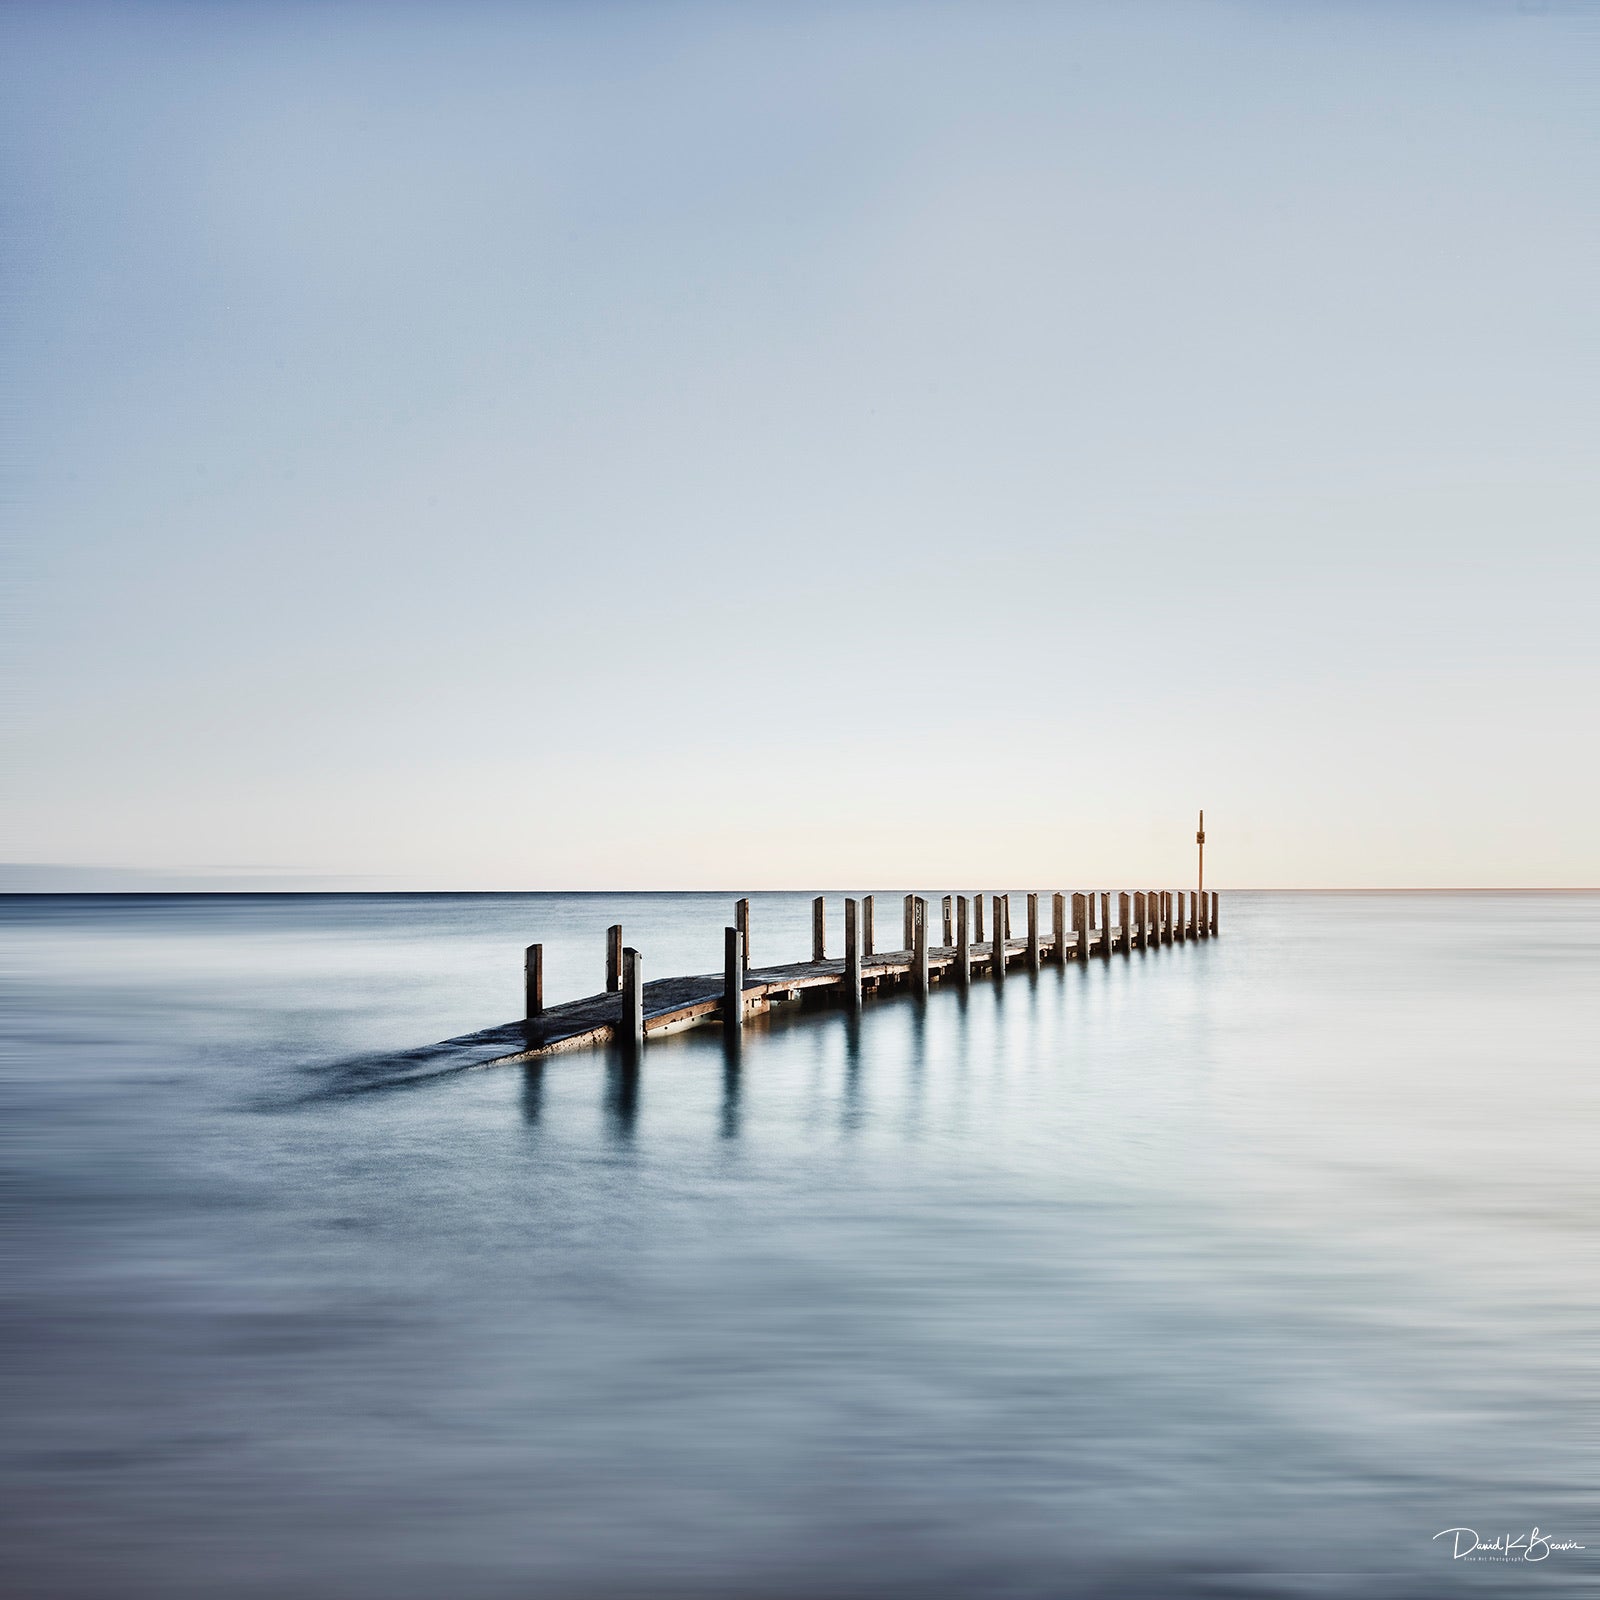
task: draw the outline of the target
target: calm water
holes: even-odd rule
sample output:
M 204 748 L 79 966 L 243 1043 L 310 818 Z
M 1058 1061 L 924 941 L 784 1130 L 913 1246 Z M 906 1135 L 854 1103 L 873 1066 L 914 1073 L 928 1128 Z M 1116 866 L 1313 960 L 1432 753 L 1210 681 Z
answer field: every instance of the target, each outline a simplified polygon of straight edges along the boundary
M 636 1079 L 601 1052 L 351 1095 L 346 1064 L 514 1017 L 523 943 L 542 936 L 553 999 L 596 989 L 606 922 L 621 919 L 652 976 L 719 969 L 726 896 L 116 898 L 0 901 L 6 999 L 0 1072 L 7 1249 L 0 1308 L 6 1424 L 0 1446 L 4 1589 L 26 1597 L 699 1595 L 1592 1595 L 1600 1582 L 1595 1439 L 1597 1137 L 1600 1133 L 1600 897 L 1568 895 L 1224 896 L 1221 940 L 950 992 L 752 1026 L 735 1060 L 709 1030 L 654 1043 Z M 1452 1560 L 1442 1528 L 1524 1536 L 1532 1527 L 1591 1547 L 1538 1563 Z M 756 961 L 808 953 L 806 900 L 772 895 L 754 902 Z

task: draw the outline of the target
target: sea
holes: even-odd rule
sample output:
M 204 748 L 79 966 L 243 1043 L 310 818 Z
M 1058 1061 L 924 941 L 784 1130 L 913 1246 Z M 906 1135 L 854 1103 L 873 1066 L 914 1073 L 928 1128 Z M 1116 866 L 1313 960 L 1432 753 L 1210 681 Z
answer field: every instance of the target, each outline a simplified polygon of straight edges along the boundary
M 1219 938 L 867 1002 L 862 1011 L 776 1011 L 731 1042 L 715 1027 L 650 1041 L 636 1067 L 607 1049 L 419 1079 L 386 1068 L 406 1050 L 518 1017 L 524 945 L 542 941 L 551 1002 L 601 988 L 606 925 L 621 922 L 649 977 L 720 971 L 730 894 L 19 895 L 0 900 L 0 1593 L 23 1600 L 510 1600 L 514 1597 L 1438 1597 L 1600 1594 L 1596 1360 L 1600 1347 L 1600 896 L 1582 893 L 1221 893 Z M 810 955 L 809 895 L 754 894 L 750 956 L 757 966 Z M 898 889 L 877 899 L 879 946 L 900 941 Z M 828 897 L 830 951 L 840 946 L 843 891 Z

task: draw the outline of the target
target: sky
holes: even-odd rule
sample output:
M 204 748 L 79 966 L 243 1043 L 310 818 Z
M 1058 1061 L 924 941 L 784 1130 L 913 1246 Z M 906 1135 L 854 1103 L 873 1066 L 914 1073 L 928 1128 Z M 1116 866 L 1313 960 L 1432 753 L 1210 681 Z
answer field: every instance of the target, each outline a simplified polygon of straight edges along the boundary
M 0 887 L 735 888 L 1189 883 L 1196 809 L 1205 806 L 1212 887 L 1600 885 L 1600 565 L 1595 474 L 1596 8 L 1533 4 L 1017 4 L 245 4 L 11 5 L 0 10 L 6 768 L 0 802 Z

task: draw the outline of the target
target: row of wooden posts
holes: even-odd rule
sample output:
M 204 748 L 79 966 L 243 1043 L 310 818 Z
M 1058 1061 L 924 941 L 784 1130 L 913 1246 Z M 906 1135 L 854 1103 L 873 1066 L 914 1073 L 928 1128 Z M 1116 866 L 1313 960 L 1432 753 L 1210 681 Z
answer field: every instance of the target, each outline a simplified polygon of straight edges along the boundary
M 1111 923 L 1112 893 L 1077 892 L 1070 896 L 1072 955 L 1081 962 L 1156 945 L 1215 937 L 1219 928 L 1216 892 L 1187 891 L 1179 891 L 1119 892 L 1117 925 Z M 1046 958 L 1040 923 L 1040 894 L 1027 893 L 1027 936 L 1022 950 L 1011 952 L 1010 894 L 991 896 L 992 935 L 985 939 L 983 895 L 944 895 L 942 903 L 942 945 L 959 984 L 968 985 L 976 966 L 1001 979 L 1012 956 L 1025 956 L 1030 972 L 1038 973 Z M 909 955 L 908 971 L 896 964 L 866 974 L 863 963 L 874 955 L 874 895 L 844 900 L 844 960 L 836 982 L 850 1005 L 860 1007 L 868 978 L 875 986 L 907 976 L 916 993 L 926 996 L 931 985 L 929 900 L 907 893 L 903 903 L 903 952 Z M 644 1034 L 643 972 L 639 951 L 623 945 L 620 923 L 607 929 L 605 992 L 621 995 L 619 1041 L 642 1045 Z M 721 1016 L 729 1026 L 743 1027 L 746 1011 L 744 988 L 750 968 L 750 900 L 736 901 L 734 924 L 726 928 Z M 527 947 L 525 968 L 526 1014 L 531 1019 L 544 1013 L 542 944 Z M 1067 962 L 1067 894 L 1052 894 L 1049 960 Z M 825 896 L 813 899 L 812 964 L 827 963 Z

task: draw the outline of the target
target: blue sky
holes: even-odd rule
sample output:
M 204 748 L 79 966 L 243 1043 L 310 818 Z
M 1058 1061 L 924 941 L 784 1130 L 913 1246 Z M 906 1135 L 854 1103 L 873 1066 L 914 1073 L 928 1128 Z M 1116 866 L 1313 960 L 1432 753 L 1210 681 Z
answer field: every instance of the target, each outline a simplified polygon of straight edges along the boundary
M 466 5 L 9 6 L 0 16 L 0 98 L 4 98 L 8 632 L 6 859 L 189 880 L 211 874 L 443 887 L 700 887 L 1185 880 L 1202 803 L 1219 884 L 1597 884 L 1594 404 L 1594 12 L 1509 5 Z

